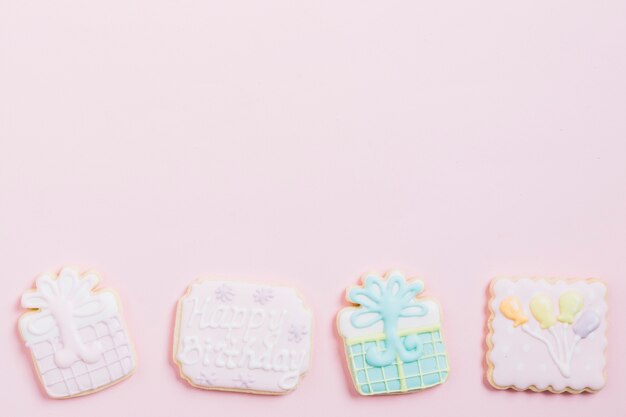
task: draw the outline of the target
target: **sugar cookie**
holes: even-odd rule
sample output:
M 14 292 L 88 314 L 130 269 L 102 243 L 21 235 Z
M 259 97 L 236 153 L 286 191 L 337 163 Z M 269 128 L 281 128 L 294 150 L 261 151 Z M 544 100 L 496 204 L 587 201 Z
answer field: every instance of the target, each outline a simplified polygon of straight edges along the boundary
M 36 289 L 26 292 L 21 299 L 22 307 L 34 310 L 21 315 L 18 325 L 21 335 L 30 351 L 39 377 L 48 395 L 53 398 L 66 398 L 84 395 L 103 389 L 128 377 L 134 372 L 136 365 L 135 356 L 121 312 L 121 304 L 118 297 L 110 290 L 95 290 L 100 278 L 94 273 L 88 272 L 81 276 L 77 270 L 65 267 L 58 274 L 43 274 L 36 279 Z
M 607 312 L 606 287 L 604 283 L 594 280 L 496 279 L 491 282 L 489 306 L 490 314 L 487 341 L 487 377 L 492 386 L 499 389 L 506 389 L 577 393 L 600 390 L 605 384 L 604 368 L 606 363 L 605 352 L 607 344 L 606 332 L 607 328 L 606 317 Z
M 439 305 L 435 301 L 417 296 L 424 290 L 423 281 L 407 281 L 401 272 L 394 271 L 389 273 L 383 278 L 375 274 L 367 274 L 363 277 L 361 286 L 352 288 L 347 291 L 347 300 L 357 306 L 345 308 L 338 313 L 337 320 L 338 330 L 343 340 L 350 372 L 357 391 L 363 395 L 407 393 L 439 385 L 446 381 L 449 371 L 448 360 L 442 336 Z
M 305 307 L 302 299 L 293 288 L 222 280 L 201 280 L 192 284 L 178 304 L 174 344 L 174 361 L 178 365 L 181 375 L 187 382 L 196 387 L 211 390 L 237 391 L 262 394 L 284 394 L 294 389 L 309 366 L 312 335 L 312 312 Z

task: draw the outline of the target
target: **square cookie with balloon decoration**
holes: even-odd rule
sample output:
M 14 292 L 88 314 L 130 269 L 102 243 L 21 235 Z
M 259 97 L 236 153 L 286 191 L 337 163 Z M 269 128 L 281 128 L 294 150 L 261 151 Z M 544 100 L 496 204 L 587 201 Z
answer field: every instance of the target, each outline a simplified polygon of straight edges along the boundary
M 606 299 L 607 289 L 603 282 L 593 279 L 554 280 L 550 279 L 496 279 L 491 282 L 489 304 L 490 316 L 488 325 L 489 331 L 487 338 L 487 377 L 491 385 L 498 389 L 506 389 L 578 393 L 586 391 L 599 391 L 605 384 L 607 313 L 608 307 Z

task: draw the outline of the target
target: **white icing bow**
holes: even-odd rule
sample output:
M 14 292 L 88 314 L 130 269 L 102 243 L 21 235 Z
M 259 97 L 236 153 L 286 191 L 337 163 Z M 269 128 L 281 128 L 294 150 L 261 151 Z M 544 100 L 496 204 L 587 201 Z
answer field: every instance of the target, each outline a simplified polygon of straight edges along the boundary
M 103 311 L 106 305 L 102 298 L 92 292 L 99 282 L 99 278 L 95 274 L 90 274 L 81 279 L 77 271 L 65 267 L 60 273 L 58 278 L 48 274 L 40 276 L 36 282 L 36 290 L 24 294 L 21 301 L 22 307 L 41 310 L 37 316 L 28 322 L 27 329 L 34 334 L 39 336 L 47 333 L 57 326 L 63 348 L 55 352 L 55 363 L 61 368 L 66 368 L 79 359 L 89 363 L 97 362 L 101 354 L 101 348 L 96 344 L 87 347 L 81 340 L 76 323 L 76 319 L 91 317 L 96 315 Z

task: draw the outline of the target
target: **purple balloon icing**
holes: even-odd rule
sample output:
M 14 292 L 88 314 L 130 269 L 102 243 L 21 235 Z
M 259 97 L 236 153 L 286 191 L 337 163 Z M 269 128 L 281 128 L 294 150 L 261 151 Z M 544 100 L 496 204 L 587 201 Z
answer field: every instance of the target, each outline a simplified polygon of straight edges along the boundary
M 583 339 L 585 338 L 599 327 L 601 321 L 599 315 L 593 311 L 587 310 L 582 314 L 573 326 L 573 330 L 576 335 Z

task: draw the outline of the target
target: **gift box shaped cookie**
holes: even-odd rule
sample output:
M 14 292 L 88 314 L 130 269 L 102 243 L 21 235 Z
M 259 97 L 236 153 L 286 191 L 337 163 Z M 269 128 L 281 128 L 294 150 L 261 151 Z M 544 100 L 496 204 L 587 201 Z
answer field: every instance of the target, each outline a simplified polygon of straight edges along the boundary
M 88 394 L 105 388 L 130 376 L 135 368 L 135 357 L 125 324 L 121 314 L 121 307 L 117 296 L 109 290 L 94 291 L 100 279 L 95 273 L 86 273 L 82 277 L 76 269 L 65 268 L 58 274 L 43 274 L 37 278 L 35 291 L 29 291 L 22 296 L 22 306 L 33 310 L 22 315 L 19 320 L 19 330 L 32 355 L 38 375 L 48 395 L 53 398 L 66 398 Z
M 337 317 L 339 333 L 343 339 L 349 368 L 356 390 L 363 395 L 408 393 L 442 384 L 447 378 L 449 371 L 448 360 L 442 335 L 439 305 L 433 300 L 415 297 L 423 291 L 424 285 L 421 281 L 407 281 L 401 272 L 394 271 L 382 278 L 374 274 L 363 276 L 363 285 L 348 290 L 347 299 L 357 306 L 342 309 Z
M 488 380 L 494 388 L 505 389 L 579 393 L 585 391 L 598 391 L 605 383 L 607 312 L 606 285 L 598 280 L 505 279 L 493 280 L 490 289 L 491 297 L 489 301 L 490 316 L 487 343 Z

